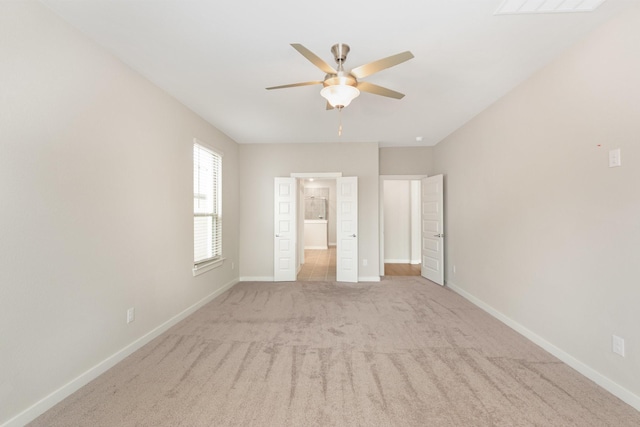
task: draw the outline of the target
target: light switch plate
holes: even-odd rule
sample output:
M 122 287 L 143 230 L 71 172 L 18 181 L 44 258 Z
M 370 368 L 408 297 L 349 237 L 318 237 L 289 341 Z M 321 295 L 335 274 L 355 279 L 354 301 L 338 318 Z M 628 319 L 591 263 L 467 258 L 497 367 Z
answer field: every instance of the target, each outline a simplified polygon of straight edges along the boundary
M 621 152 L 620 148 L 616 148 L 618 149 L 613 149 L 609 151 L 609 167 L 616 167 L 621 166 Z
M 613 334 L 612 339 L 612 351 L 616 354 L 621 355 L 619 356 L 625 357 L 625 344 L 624 339 Z
M 127 310 L 127 325 L 135 320 L 135 309 L 136 308 L 132 307 Z

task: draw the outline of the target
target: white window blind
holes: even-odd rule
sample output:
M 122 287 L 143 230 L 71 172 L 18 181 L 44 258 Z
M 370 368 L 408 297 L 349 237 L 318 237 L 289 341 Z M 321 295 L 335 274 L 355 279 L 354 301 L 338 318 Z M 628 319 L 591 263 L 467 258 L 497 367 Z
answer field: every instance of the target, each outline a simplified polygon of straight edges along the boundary
M 222 249 L 221 185 L 221 177 L 222 159 L 221 155 L 200 145 L 195 142 L 193 151 L 194 161 L 194 266 L 198 266 L 221 257 Z

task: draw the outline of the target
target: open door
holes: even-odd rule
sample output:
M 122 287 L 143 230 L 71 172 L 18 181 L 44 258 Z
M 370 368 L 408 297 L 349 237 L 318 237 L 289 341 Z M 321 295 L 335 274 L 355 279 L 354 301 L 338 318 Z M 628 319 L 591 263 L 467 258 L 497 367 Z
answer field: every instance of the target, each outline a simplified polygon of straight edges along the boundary
M 281 178 L 275 177 L 274 183 L 274 281 L 295 281 L 297 274 L 296 252 L 297 248 L 297 243 L 296 239 L 297 235 L 297 205 L 296 201 L 297 191 L 297 182 L 296 178 Z
M 337 221 L 336 219 L 337 261 L 336 280 L 344 282 L 358 282 L 358 182 L 357 177 L 339 177 L 336 182 L 337 194 Z
M 421 242 L 422 262 L 421 275 L 426 278 L 440 285 L 444 286 L 444 236 L 443 232 L 444 228 L 443 219 L 443 174 L 421 179 Z

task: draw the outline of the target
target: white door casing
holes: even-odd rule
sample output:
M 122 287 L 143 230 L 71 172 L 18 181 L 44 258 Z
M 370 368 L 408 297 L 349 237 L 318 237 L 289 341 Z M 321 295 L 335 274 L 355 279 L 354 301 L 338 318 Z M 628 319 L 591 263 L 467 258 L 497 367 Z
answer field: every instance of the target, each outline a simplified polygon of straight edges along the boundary
M 444 236 L 443 232 L 444 228 L 443 215 L 443 175 L 436 175 L 431 177 L 423 178 L 421 182 L 421 240 L 422 262 L 421 275 L 426 278 L 440 285 L 444 286 Z
M 274 180 L 274 281 L 295 281 L 297 274 L 296 252 L 297 244 L 296 234 L 297 230 L 297 182 L 296 178 L 282 178 L 276 177 Z
M 358 282 L 358 181 L 357 177 L 339 177 L 336 182 L 337 196 L 337 227 L 336 231 L 337 249 L 337 261 L 336 280 L 343 282 Z

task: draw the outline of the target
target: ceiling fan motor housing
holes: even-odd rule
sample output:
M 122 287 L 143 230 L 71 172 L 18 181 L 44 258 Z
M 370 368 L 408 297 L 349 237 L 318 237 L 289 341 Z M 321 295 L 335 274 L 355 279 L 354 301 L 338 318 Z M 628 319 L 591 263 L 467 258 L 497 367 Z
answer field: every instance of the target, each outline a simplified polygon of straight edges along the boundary
M 341 70 L 336 74 L 327 74 L 323 82 L 323 86 L 325 87 L 329 86 L 340 85 L 357 86 L 357 79 L 350 74 L 346 74 L 345 72 Z

